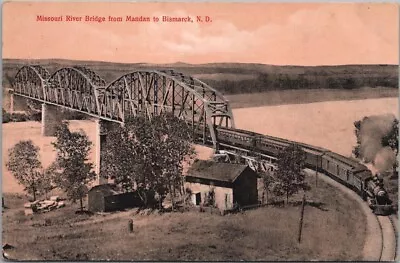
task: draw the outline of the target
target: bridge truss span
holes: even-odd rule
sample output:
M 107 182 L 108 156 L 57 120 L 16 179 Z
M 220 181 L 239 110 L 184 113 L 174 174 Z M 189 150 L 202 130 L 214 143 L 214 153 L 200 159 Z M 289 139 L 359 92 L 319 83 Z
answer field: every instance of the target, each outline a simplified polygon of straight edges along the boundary
M 45 101 L 46 101 L 72 109 L 91 114 L 98 115 L 100 111 L 100 106 L 98 102 L 98 93 L 103 90 L 106 83 L 103 79 L 94 72 L 89 69 L 82 67 L 66 67 L 58 70 L 51 75 L 47 81 L 45 88 Z
M 135 116 L 138 114 L 145 114 L 148 118 L 166 112 L 172 113 L 173 115 L 186 121 L 191 127 L 195 134 L 200 135 L 205 143 L 209 134 L 216 144 L 214 126 L 234 127 L 233 115 L 228 101 L 216 91 L 200 81 L 190 76 L 172 71 L 141 70 L 132 72 L 124 75 L 109 84 L 99 96 L 101 108 L 101 116 L 123 120 L 128 116 Z M 207 131 L 207 126 L 210 132 Z
M 188 75 L 170 70 L 137 70 L 120 77 L 108 84 L 103 79 L 90 69 L 83 67 L 64 67 L 51 74 L 41 66 L 25 66 L 20 69 L 15 77 L 15 85 L 14 94 L 35 100 L 81 112 L 105 120 L 122 123 L 128 118 L 141 114 L 151 118 L 164 112 L 168 112 L 179 118 L 183 119 L 190 127 L 197 140 L 201 140 L 205 143 L 212 143 L 217 149 L 216 127 L 235 128 L 232 111 L 228 102 L 221 93 L 199 80 Z
M 43 99 L 45 95 L 45 88 L 48 77 L 49 79 L 50 73 L 46 69 L 41 66 L 37 65 L 31 66 L 24 66 L 19 69 L 15 77 L 14 88 L 14 93 L 23 94 L 33 99 Z

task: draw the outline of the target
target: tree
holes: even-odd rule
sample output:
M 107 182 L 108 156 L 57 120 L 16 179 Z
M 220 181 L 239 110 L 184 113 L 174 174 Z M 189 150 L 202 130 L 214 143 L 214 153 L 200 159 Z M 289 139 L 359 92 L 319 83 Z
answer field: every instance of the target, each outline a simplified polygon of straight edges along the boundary
M 392 126 L 389 132 L 384 136 L 383 137 L 381 142 L 383 147 L 387 147 L 387 146 L 391 148 L 395 154 L 395 156 L 397 156 L 399 152 L 399 144 L 398 146 L 399 140 L 398 141 L 399 135 L 399 121 L 398 119 L 394 119 Z M 397 157 L 396 159 L 393 163 L 392 167 L 394 173 L 397 173 L 398 161 Z
M 2 123 L 7 123 L 11 121 L 11 117 L 9 113 L 3 108 L 2 109 Z
M 351 77 L 348 77 L 343 79 L 343 88 L 346 89 L 353 89 L 357 87 L 356 84 L 356 83 L 355 79 Z
M 135 179 L 138 175 L 135 173 L 140 169 L 135 166 L 139 164 L 136 161 L 137 156 L 136 152 L 140 146 L 134 135 L 129 132 L 132 123 L 126 122 L 124 127 L 117 127 L 107 132 L 105 147 L 101 147 L 102 166 L 101 164 L 100 176 L 106 178 L 113 177 L 115 183 L 121 187 L 126 193 L 135 189 Z M 137 123 L 139 126 L 141 123 Z
M 6 164 L 7 169 L 12 173 L 19 183 L 23 185 L 28 193 L 32 194 L 35 202 L 37 196 L 40 192 L 41 188 L 40 180 L 42 175 L 41 170 L 42 166 L 39 157 L 39 147 L 35 146 L 31 140 L 27 140 L 18 142 L 14 147 L 9 150 L 9 160 Z
M 160 140 L 155 137 L 153 128 L 150 122 L 144 116 L 138 116 L 131 119 L 126 120 L 125 125 L 117 127 L 108 132 L 107 136 L 106 145 L 102 151 L 102 160 L 101 175 L 106 177 L 113 176 L 116 184 L 120 185 L 123 190 L 127 192 L 136 190 L 146 207 L 149 203 L 149 199 L 153 197 L 151 189 L 154 187 L 156 175 L 161 169 L 156 163 L 156 156 L 154 156 L 160 146 Z
M 54 181 L 57 186 L 66 192 L 68 198 L 74 202 L 80 199 L 80 208 L 83 212 L 83 198 L 88 192 L 87 184 L 95 179 L 96 175 L 94 171 L 92 171 L 93 167 L 92 163 L 88 162 L 88 155 L 92 145 L 85 133 L 71 132 L 68 127 L 68 123 L 64 122 L 56 129 L 56 142 L 52 143 L 57 151 L 57 156 L 52 168 L 54 172 Z
M 46 199 L 48 198 L 48 194 L 51 190 L 55 188 L 54 183 L 54 179 L 55 169 L 54 165 L 51 165 L 48 167 L 42 172 L 38 182 L 39 188 L 40 189 L 42 194 L 45 194 Z
M 341 87 L 340 81 L 335 78 L 331 77 L 328 77 L 327 79 L 328 87 L 326 88 L 333 89 L 340 89 Z
M 260 173 L 262 180 L 263 191 L 262 198 L 262 203 L 264 203 L 264 195 L 265 197 L 265 203 L 268 204 L 268 195 L 271 189 L 273 189 L 273 187 L 275 180 L 273 176 L 272 177 L 272 172 L 262 172 Z
M 398 142 L 399 142 L 398 138 L 399 134 L 399 121 L 398 119 L 394 119 L 392 126 L 389 132 L 384 136 L 383 137 L 381 142 L 383 147 L 389 146 L 394 152 L 397 156 L 399 149 Z
M 273 188 L 273 192 L 278 196 L 286 195 L 286 203 L 288 203 L 289 197 L 296 193 L 300 190 L 308 190 L 309 187 L 305 181 L 305 175 L 303 171 L 305 162 L 305 154 L 299 146 L 295 144 L 291 144 L 279 153 L 278 157 L 276 175 L 275 177 L 276 181 Z
M 184 161 L 190 161 L 194 156 L 194 151 L 191 142 L 192 140 L 189 128 L 184 121 L 177 118 L 170 114 L 164 113 L 159 116 L 154 116 L 150 121 L 143 116 L 137 116 L 131 119 L 125 121 L 125 126 L 116 128 L 108 134 L 104 153 L 102 175 L 113 175 L 117 184 L 127 191 L 136 190 L 146 206 L 148 206 L 148 197 L 147 193 L 154 192 L 159 196 L 159 206 L 169 193 L 174 207 L 174 202 L 177 192 L 184 196 L 183 165 Z
M 179 191 L 182 197 L 184 194 L 184 190 L 183 163 L 192 161 L 195 156 L 195 152 L 191 143 L 193 139 L 189 128 L 185 122 L 177 118 L 171 114 L 163 114 L 153 118 L 154 123 L 153 127 L 156 127 L 156 133 L 161 139 L 162 143 L 159 151 L 156 151 L 157 154 L 156 159 L 160 162 L 160 166 L 162 169 L 160 176 L 163 180 L 159 180 L 155 190 L 159 193 L 161 192 L 157 188 L 163 189 L 164 185 L 168 185 L 168 191 L 172 198 L 172 204 L 174 205 L 176 195 L 176 191 Z
M 355 130 L 354 130 L 356 137 L 357 143 L 355 147 L 354 147 L 352 151 L 354 155 L 356 158 L 360 158 L 361 156 L 361 137 L 360 133 L 361 129 L 361 120 L 359 120 L 354 122 Z M 363 120 L 367 119 L 366 118 L 365 116 Z

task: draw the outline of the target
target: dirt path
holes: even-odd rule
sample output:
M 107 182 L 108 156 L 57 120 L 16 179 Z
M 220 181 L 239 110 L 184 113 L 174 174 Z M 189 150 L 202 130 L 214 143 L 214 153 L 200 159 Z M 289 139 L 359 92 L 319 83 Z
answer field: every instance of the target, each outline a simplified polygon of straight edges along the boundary
M 319 173 L 318 179 L 321 179 L 325 182 L 337 188 L 342 191 L 350 198 L 358 202 L 364 213 L 366 217 L 367 222 L 366 233 L 366 238 L 363 251 L 363 260 L 368 261 L 379 261 L 381 257 L 381 252 L 383 244 L 383 240 L 381 231 L 377 217 L 373 214 L 371 210 L 366 203 L 356 193 L 345 186 L 337 182 L 325 175 Z M 306 172 L 311 175 L 315 176 L 315 172 L 306 168 Z

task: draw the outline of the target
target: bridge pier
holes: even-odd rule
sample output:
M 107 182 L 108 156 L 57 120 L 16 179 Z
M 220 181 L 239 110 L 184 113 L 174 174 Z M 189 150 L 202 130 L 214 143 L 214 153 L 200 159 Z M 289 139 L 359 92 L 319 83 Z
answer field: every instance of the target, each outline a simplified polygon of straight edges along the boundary
M 10 94 L 9 113 L 13 113 L 16 111 L 25 111 L 25 112 L 29 110 L 27 103 L 23 97 L 16 95 L 13 93 Z
M 96 148 L 95 171 L 97 175 L 97 179 L 96 180 L 95 185 L 108 184 L 109 180 L 100 174 L 101 168 L 101 164 L 102 160 L 101 155 L 102 149 L 104 149 L 106 143 L 108 131 L 112 129 L 112 127 L 113 123 L 111 122 L 99 119 L 97 120 L 96 121 L 96 142 L 95 146 Z
M 56 129 L 58 125 L 62 124 L 63 117 L 61 111 L 56 106 L 43 103 L 42 106 L 42 115 L 41 130 L 42 136 L 46 136 L 47 137 L 51 136 L 55 136 Z

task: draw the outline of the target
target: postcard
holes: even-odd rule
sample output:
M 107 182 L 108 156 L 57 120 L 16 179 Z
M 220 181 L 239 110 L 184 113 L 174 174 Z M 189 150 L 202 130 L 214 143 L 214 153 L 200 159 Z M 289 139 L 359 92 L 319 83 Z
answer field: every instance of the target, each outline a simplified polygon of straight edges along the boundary
M 398 209 L 398 165 L 399 9 L 397 4 L 389 3 L 169 2 L 32 2 L 8 1 L 3 4 L 2 59 L 2 227 L 3 258 L 7 260 L 72 261 L 397 261 Z

